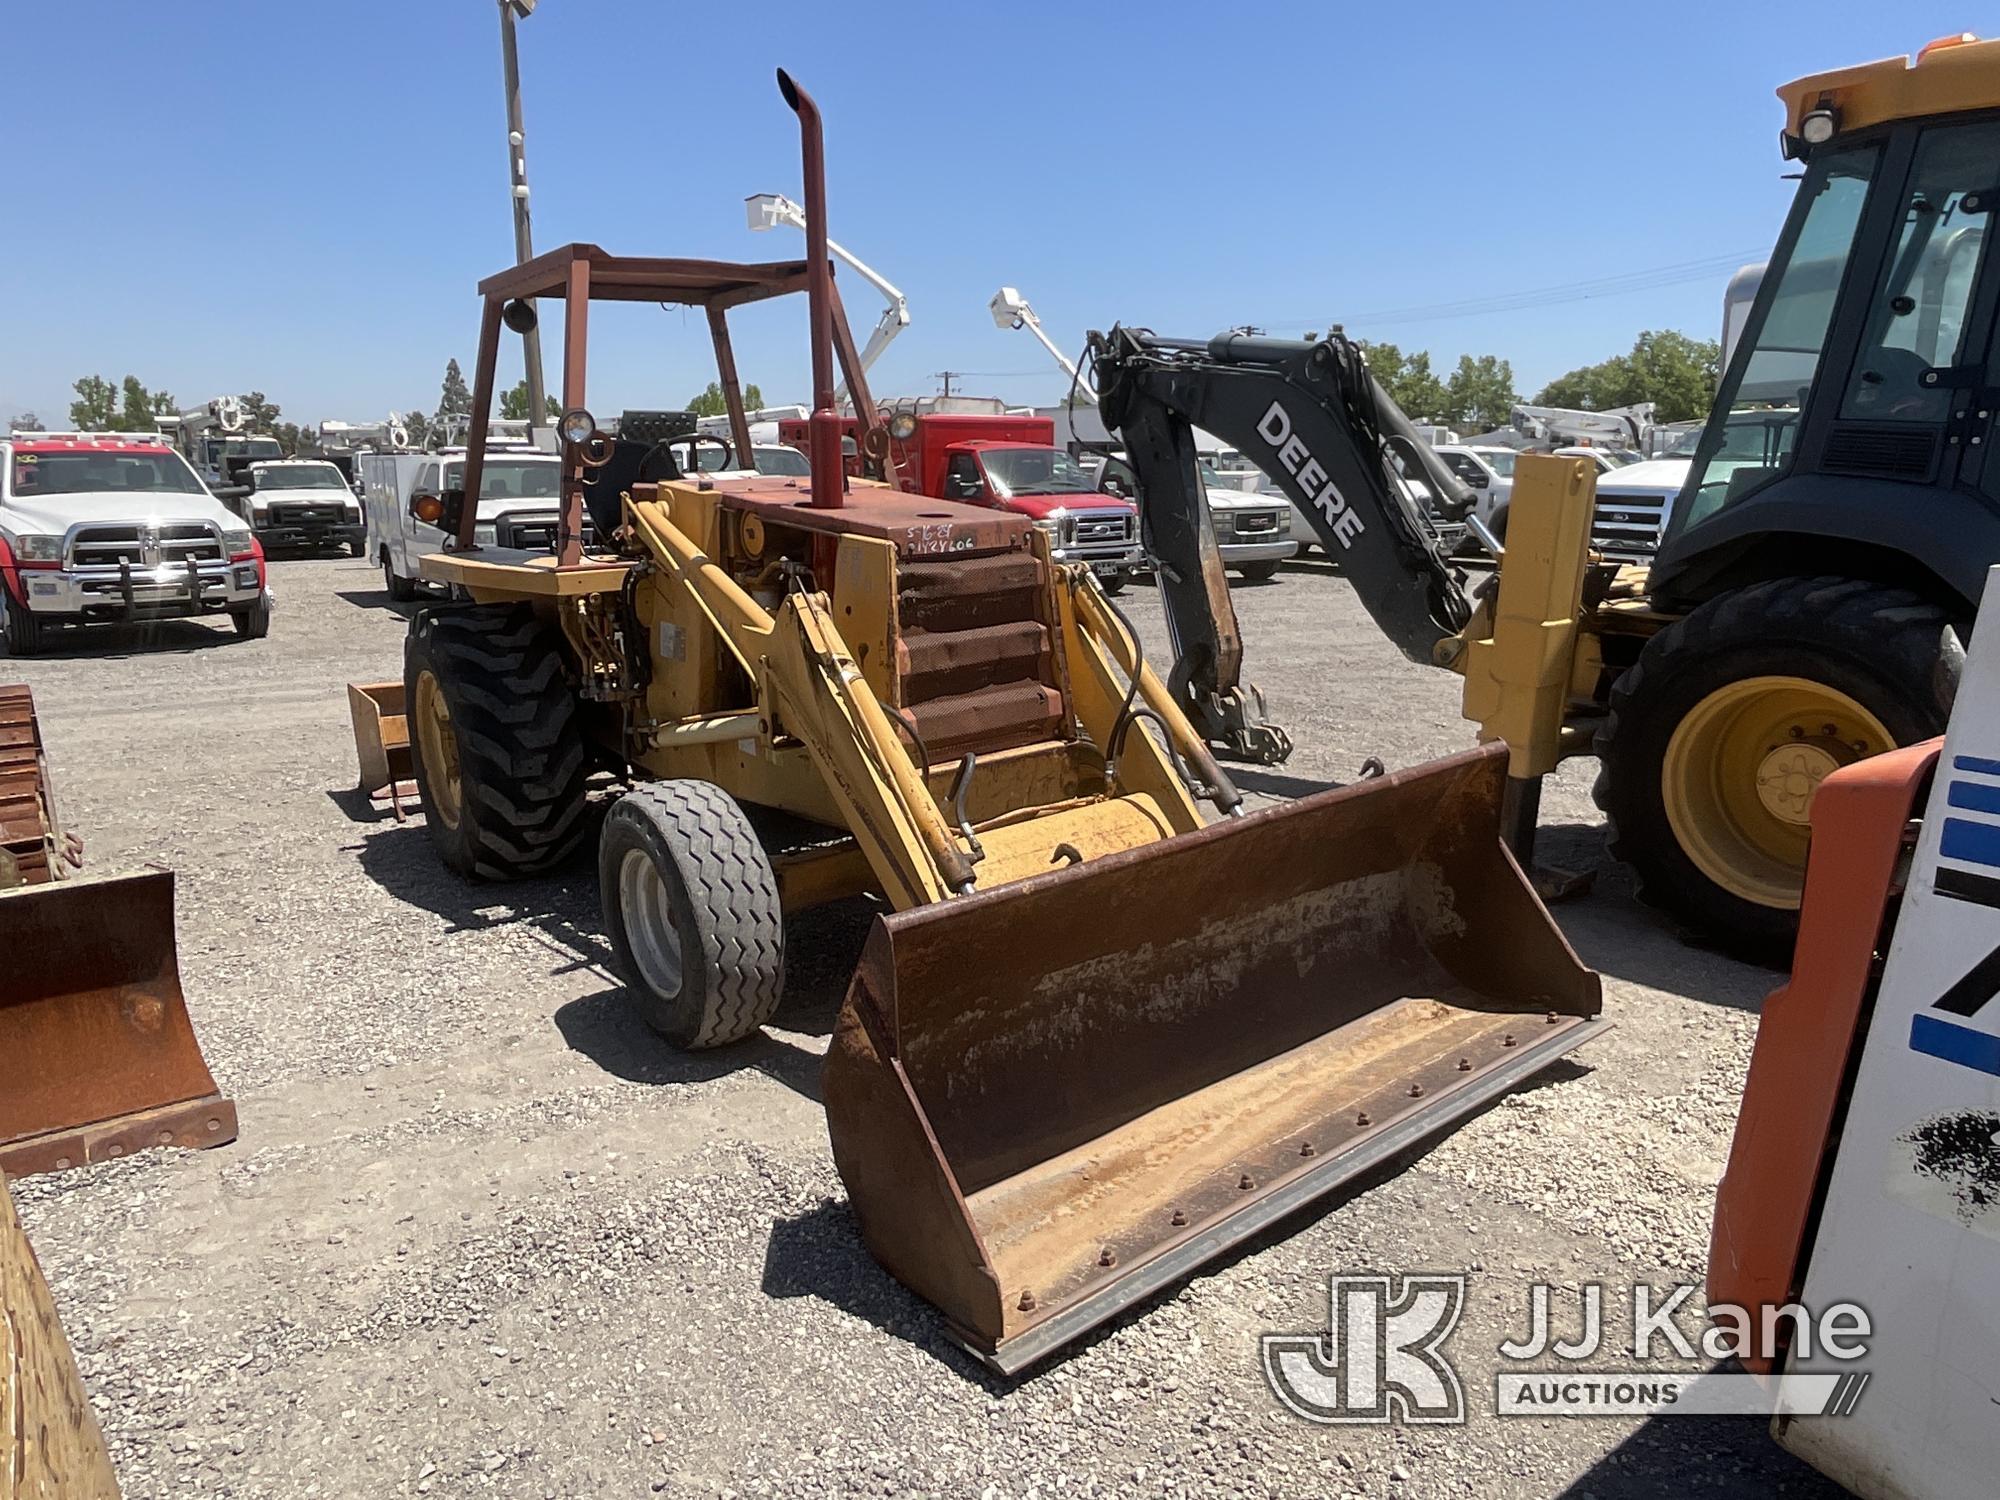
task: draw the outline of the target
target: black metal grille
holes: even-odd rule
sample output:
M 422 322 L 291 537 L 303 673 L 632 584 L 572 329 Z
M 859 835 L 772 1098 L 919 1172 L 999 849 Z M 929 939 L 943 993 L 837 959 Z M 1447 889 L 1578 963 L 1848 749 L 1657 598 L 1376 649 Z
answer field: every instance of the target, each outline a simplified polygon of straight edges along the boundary
M 1874 426 L 1845 423 L 1835 426 L 1828 438 L 1823 465 L 1826 472 L 1870 475 L 1924 482 L 1933 477 L 1938 435 L 1935 428 L 1899 424 Z

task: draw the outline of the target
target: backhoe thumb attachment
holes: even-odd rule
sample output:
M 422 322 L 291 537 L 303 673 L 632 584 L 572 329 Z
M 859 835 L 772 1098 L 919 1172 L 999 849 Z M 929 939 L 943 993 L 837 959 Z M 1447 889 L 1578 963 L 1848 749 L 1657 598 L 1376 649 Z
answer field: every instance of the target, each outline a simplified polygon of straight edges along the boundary
M 884 1266 L 942 1310 L 955 1337 L 994 1369 L 1013 1374 L 1297 1209 L 1480 1109 L 1599 1030 L 1600 983 L 1576 958 L 1500 843 L 1498 819 L 1506 750 L 1497 745 L 878 921 L 838 1022 L 824 1081 L 832 1148 L 868 1245 Z

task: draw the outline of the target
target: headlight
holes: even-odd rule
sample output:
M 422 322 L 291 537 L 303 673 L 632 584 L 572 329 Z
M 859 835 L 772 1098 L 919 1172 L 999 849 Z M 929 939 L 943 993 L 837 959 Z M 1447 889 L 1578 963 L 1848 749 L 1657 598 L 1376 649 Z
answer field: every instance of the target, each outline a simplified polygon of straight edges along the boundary
M 232 558 L 249 552 L 253 549 L 254 538 L 251 529 L 238 527 L 226 529 L 221 533 L 221 543 L 225 553 Z
M 481 547 L 497 546 L 497 527 L 492 524 L 481 524 L 474 527 L 474 544 Z
M 559 422 L 560 435 L 572 445 L 583 445 L 598 431 L 593 415 L 587 409 L 576 408 L 563 413 Z
M 19 560 L 33 562 L 51 562 L 60 561 L 63 553 L 64 538 L 60 535 L 44 534 L 22 534 L 17 540 L 14 549 Z
M 914 437 L 918 426 L 916 414 L 906 410 L 894 413 L 888 420 L 887 427 L 890 437 L 898 441 L 907 441 Z

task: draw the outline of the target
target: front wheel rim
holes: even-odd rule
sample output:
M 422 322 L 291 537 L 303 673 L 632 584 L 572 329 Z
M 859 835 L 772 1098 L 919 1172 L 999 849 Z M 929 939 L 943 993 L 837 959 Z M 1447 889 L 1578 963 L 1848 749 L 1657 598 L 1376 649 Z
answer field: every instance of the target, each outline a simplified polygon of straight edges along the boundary
M 1876 715 L 1845 692 L 1809 678 L 1761 675 L 1729 683 L 1705 696 L 1683 717 L 1669 741 L 1662 767 L 1661 790 L 1667 818 L 1679 845 L 1701 873 L 1731 895 L 1768 909 L 1794 911 L 1800 906 L 1810 831 L 1810 809 L 1821 780 L 1837 768 L 1894 748 L 1895 740 Z
M 447 828 L 456 830 L 461 818 L 462 790 L 458 748 L 448 705 L 436 675 L 427 668 L 418 675 L 411 727 L 417 740 L 427 785 L 436 815 Z
M 669 889 L 655 862 L 645 850 L 633 849 L 624 853 L 617 872 L 620 908 L 627 941 L 642 980 L 657 994 L 670 1000 L 679 994 L 683 980 L 679 931 L 674 921 Z

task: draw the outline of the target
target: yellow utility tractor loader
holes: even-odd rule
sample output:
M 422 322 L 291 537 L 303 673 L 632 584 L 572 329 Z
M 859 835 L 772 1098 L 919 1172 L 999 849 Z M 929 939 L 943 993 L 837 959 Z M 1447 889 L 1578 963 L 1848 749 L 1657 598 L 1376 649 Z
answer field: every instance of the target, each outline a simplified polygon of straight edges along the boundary
M 995 1369 L 1015 1371 L 1305 1203 L 1465 1116 L 1593 1034 L 1600 990 L 1550 921 L 1498 838 L 1505 755 L 1497 745 L 1252 815 L 1085 568 L 1054 565 L 1046 535 L 1023 517 L 846 476 L 833 373 L 837 351 L 860 419 L 859 457 L 878 465 L 889 450 L 832 280 L 817 109 L 780 73 L 803 132 L 809 248 L 806 260 L 771 264 L 621 258 L 573 244 L 487 279 L 463 489 L 410 502 L 455 539 L 422 570 L 473 601 L 420 612 L 408 636 L 402 706 L 426 827 L 446 865 L 467 876 L 498 880 L 556 868 L 588 835 L 586 778 L 604 769 L 630 784 L 603 818 L 596 862 L 608 931 L 636 1002 L 664 1037 L 686 1048 L 725 1045 L 771 1019 L 783 994 L 786 914 L 865 892 L 884 907 L 839 1017 L 824 1076 L 831 1145 L 869 1247 Z M 536 298 L 561 298 L 565 313 L 562 516 L 552 556 L 480 546 L 467 496 L 481 494 L 500 329 L 531 326 Z M 670 414 L 627 413 L 609 437 L 585 408 L 585 334 L 593 301 L 699 308 L 711 331 L 731 428 L 723 470 L 681 474 L 668 444 L 686 431 Z M 794 291 L 808 296 L 815 398 L 808 479 L 756 474 L 726 323 L 728 309 Z
M 0 986 L 0 1171 L 17 1176 L 83 1165 L 156 1145 L 215 1146 L 236 1138 L 235 1106 L 219 1094 L 192 1030 L 179 979 L 173 916 L 173 875 L 163 870 L 105 878 L 77 876 L 82 846 L 58 822 L 31 695 L 22 685 L 0 686 Z

